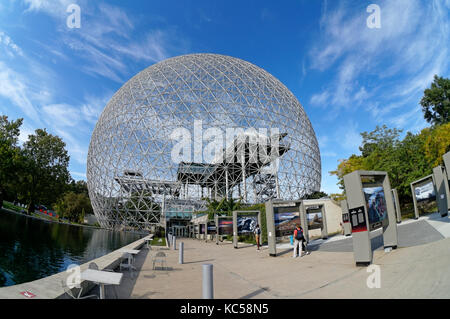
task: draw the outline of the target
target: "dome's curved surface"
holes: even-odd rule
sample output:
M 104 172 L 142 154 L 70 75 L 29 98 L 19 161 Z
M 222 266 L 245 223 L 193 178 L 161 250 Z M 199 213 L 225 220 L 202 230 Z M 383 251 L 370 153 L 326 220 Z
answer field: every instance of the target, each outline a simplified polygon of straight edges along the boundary
M 116 92 L 103 111 L 94 130 L 89 147 L 87 166 L 88 187 L 95 214 L 102 226 L 111 228 L 120 225 L 142 228 L 160 221 L 160 211 L 170 204 L 188 205 L 204 197 L 218 198 L 226 196 L 236 198 L 240 197 L 247 202 L 261 202 L 268 198 L 297 199 L 311 192 L 320 190 L 321 172 L 320 154 L 315 133 L 303 108 L 296 98 L 280 81 L 264 70 L 248 62 L 232 57 L 214 54 L 191 54 L 168 59 L 147 68 L 132 78 Z M 253 148 L 252 138 L 272 143 L 279 143 L 274 156 L 269 157 L 272 164 L 262 160 L 262 155 L 256 156 L 254 161 L 250 160 L 251 153 L 259 153 L 270 148 Z M 230 151 L 233 156 L 226 155 L 226 160 L 219 157 L 221 148 Z M 244 155 L 244 160 L 236 164 L 237 154 Z M 240 144 L 244 149 L 243 153 L 239 153 Z M 278 157 L 278 166 L 273 164 Z

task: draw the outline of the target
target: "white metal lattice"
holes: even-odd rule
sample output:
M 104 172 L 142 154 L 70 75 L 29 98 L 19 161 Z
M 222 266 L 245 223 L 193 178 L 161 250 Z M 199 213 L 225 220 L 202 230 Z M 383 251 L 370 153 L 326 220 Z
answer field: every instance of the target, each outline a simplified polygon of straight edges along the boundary
M 303 108 L 294 95 L 277 79 L 262 69 L 248 62 L 232 57 L 214 54 L 191 54 L 168 59 L 147 68 L 135 76 L 116 92 L 103 111 L 94 130 L 90 143 L 87 162 L 87 175 L 89 192 L 95 213 L 101 225 L 108 228 L 125 227 L 143 229 L 162 222 L 162 211 L 167 200 L 199 204 L 202 198 L 240 197 L 246 202 L 262 202 L 268 198 L 297 199 L 320 188 L 321 174 L 320 152 L 313 128 Z M 190 135 L 192 150 L 186 160 L 176 162 L 171 153 L 178 141 L 171 139 L 171 134 L 181 128 Z M 206 132 L 223 132 L 223 153 L 217 154 L 211 159 L 205 159 L 205 147 L 210 141 L 204 141 Z M 244 129 L 231 139 L 226 139 L 226 129 Z M 200 123 L 203 136 L 195 133 L 194 127 Z M 203 144 L 199 154 L 194 145 L 200 139 Z

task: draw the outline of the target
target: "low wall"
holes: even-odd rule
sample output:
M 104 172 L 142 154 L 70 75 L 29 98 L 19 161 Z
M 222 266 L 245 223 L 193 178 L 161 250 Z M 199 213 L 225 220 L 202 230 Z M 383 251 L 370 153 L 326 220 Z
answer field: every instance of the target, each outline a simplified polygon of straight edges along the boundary
M 64 299 L 69 298 L 65 294 L 60 280 L 64 280 L 71 274 L 64 271 L 59 273 L 40 279 L 31 282 L 0 288 L 0 299 L 30 299 L 21 295 L 21 292 L 28 291 L 37 296 L 31 299 Z M 124 254 L 118 250 L 124 249 L 140 249 L 145 243 L 145 239 L 140 239 L 108 254 L 80 265 L 81 271 L 86 270 L 91 262 L 95 262 L 98 266 L 100 270 L 105 269 L 114 269 L 118 267 L 120 263 L 120 257 Z M 87 281 L 82 281 L 81 286 L 85 292 L 94 287 L 94 283 Z

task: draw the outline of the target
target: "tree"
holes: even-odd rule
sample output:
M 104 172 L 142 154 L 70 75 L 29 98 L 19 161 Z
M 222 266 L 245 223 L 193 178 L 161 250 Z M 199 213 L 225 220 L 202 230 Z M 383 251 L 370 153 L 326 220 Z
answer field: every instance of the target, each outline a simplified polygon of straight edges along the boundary
M 83 180 L 76 181 L 72 179 L 71 179 L 70 183 L 67 186 L 67 191 L 69 192 L 71 191 L 77 194 L 79 194 L 83 193 L 87 195 L 88 195 L 88 191 L 87 182 Z
M 396 146 L 399 142 L 399 137 L 402 130 L 395 129 L 390 129 L 384 124 L 381 128 L 377 125 L 375 130 L 371 132 L 362 132 L 361 135 L 363 139 L 362 142 L 362 146 L 359 147 L 363 157 L 367 157 L 373 152 L 377 150 L 385 150 Z
M 34 135 L 30 135 L 28 140 L 24 143 L 22 152 L 26 162 L 25 167 L 25 171 L 21 185 L 21 197 L 28 202 L 28 213 L 33 212 L 35 204 L 40 203 L 49 205 L 53 203 L 64 193 L 66 185 L 69 181 L 70 175 L 68 171 L 69 156 L 65 148 L 65 144 L 60 137 L 52 135 L 41 129 L 37 129 Z
M 318 199 L 326 197 L 328 197 L 328 194 L 322 191 L 317 191 L 303 197 L 302 199 Z
M 20 161 L 20 149 L 17 145 L 20 132 L 20 126 L 22 125 L 23 119 L 18 119 L 15 121 L 8 121 L 8 116 L 0 116 L 0 209 L 3 205 L 4 196 L 8 189 L 8 185 L 13 184 L 17 177 L 16 175 L 18 171 L 18 165 Z
M 340 160 L 340 162 L 338 165 L 337 170 L 328 172 L 332 175 L 336 175 L 338 179 L 338 183 L 339 187 L 343 190 L 345 190 L 345 188 L 343 178 L 346 175 L 352 172 L 357 170 L 361 170 L 365 169 L 362 156 L 358 156 L 353 154 L 347 159 Z
M 444 124 L 450 122 L 450 79 L 436 76 L 435 74 L 434 80 L 430 88 L 425 89 L 424 94 L 420 102 L 426 121 L 434 125 Z
M 435 127 L 425 139 L 424 144 L 424 151 L 426 159 L 430 163 L 432 167 L 442 164 L 443 160 L 442 156 L 446 153 L 450 151 L 450 122 L 445 124 Z
M 60 216 L 68 219 L 74 222 L 82 223 L 86 214 L 92 214 L 93 210 L 88 196 L 83 193 L 77 194 L 73 192 L 69 192 L 64 194 L 57 202 L 54 206 L 56 210 Z
M 227 215 L 231 215 L 232 211 L 241 209 L 242 206 L 240 198 L 237 202 L 232 198 L 226 199 L 228 198 L 222 198 L 219 202 L 215 199 L 204 198 L 207 202 L 207 208 L 208 218 L 211 219 L 213 218 L 215 214 L 220 213 L 226 213 Z

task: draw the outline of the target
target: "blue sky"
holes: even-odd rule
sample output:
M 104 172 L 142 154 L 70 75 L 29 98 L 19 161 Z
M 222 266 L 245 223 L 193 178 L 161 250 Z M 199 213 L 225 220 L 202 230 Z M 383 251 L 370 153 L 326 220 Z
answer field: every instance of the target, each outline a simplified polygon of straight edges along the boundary
M 0 114 L 6 114 L 12 119 L 24 117 L 21 139 L 22 143 L 36 128 L 43 128 L 64 138 L 71 157 L 70 169 L 73 179 L 85 179 L 86 161 L 89 141 L 98 116 L 115 91 L 142 69 L 167 58 L 187 53 L 210 52 L 234 56 L 253 63 L 274 75 L 292 91 L 306 110 L 319 140 L 322 162 L 322 189 L 329 193 L 339 192 L 336 178 L 327 173 L 335 169 L 339 160 L 359 152 L 360 132 L 369 131 L 383 124 L 415 133 L 426 126 L 419 102 L 425 88 L 429 86 L 435 73 L 449 78 L 450 19 L 450 0 L 342 1 L 299 0 L 295 1 L 206 1 L 200 0 L 126 1 L 48 0 L 0 0 Z M 67 7 L 74 2 L 81 7 L 81 29 L 67 28 Z M 370 14 L 365 10 L 371 3 L 380 6 L 381 28 L 368 28 L 366 21 Z

